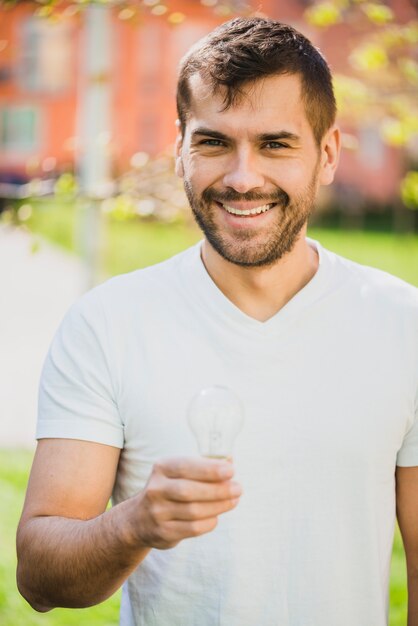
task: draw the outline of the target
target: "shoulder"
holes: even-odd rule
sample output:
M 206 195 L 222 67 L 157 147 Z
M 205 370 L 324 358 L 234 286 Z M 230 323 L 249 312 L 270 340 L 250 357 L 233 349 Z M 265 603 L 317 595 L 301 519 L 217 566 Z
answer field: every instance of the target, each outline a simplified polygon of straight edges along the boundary
M 334 311 L 344 322 L 347 334 L 358 348 L 372 346 L 376 354 L 383 354 L 382 359 L 390 358 L 392 365 L 396 363 L 399 370 L 411 372 L 416 385 L 416 375 L 418 371 L 418 289 L 403 280 L 384 271 L 357 263 L 328 251 L 324 251 L 333 266 L 337 284 L 341 287 L 336 290 L 335 307 Z
M 347 286 L 350 291 L 353 298 L 369 304 L 376 303 L 376 305 L 381 306 L 409 311 L 416 316 L 416 320 L 418 323 L 418 288 L 395 276 L 385 271 L 358 263 L 336 254 L 327 250 L 325 251 L 337 270 L 345 274 L 348 279 Z
M 155 304 L 167 303 L 167 298 L 174 297 L 182 287 L 182 266 L 195 262 L 199 257 L 199 244 L 198 244 L 158 264 L 113 277 L 95 287 L 86 293 L 73 305 L 72 310 L 82 315 L 97 316 L 129 311 Z

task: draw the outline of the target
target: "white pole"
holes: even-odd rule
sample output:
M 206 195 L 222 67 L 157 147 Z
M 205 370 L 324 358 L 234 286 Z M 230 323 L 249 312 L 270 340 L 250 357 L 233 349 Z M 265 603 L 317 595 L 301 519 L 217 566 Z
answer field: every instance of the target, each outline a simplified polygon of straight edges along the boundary
M 99 280 L 100 249 L 101 201 L 112 193 L 110 148 L 111 130 L 111 73 L 112 27 L 110 9 L 102 5 L 90 5 L 85 11 L 84 29 L 80 63 L 81 75 L 78 120 L 80 143 L 78 169 L 82 195 L 81 211 L 79 229 L 79 243 L 87 271 L 86 289 L 93 287 Z

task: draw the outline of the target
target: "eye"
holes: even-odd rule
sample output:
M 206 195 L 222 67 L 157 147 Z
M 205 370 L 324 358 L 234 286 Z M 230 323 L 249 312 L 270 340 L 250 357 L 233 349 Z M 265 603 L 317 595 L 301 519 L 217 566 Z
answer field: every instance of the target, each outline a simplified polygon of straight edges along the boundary
M 200 142 L 200 145 L 210 146 L 217 147 L 224 145 L 224 142 L 218 139 L 210 138 L 212 139 L 205 139 Z
M 287 148 L 289 147 L 288 144 L 276 141 L 272 141 L 265 143 L 263 147 L 264 147 L 268 149 L 274 149 L 272 150 Z

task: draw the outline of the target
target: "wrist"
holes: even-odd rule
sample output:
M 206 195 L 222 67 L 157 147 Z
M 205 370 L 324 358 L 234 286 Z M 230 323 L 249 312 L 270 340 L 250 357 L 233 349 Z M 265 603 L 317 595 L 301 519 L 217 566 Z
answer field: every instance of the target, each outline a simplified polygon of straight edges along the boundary
M 152 546 L 146 540 L 146 534 L 141 522 L 142 496 L 139 494 L 132 497 L 116 506 L 114 510 L 116 514 L 115 519 L 115 530 L 126 548 L 135 552 L 140 551 L 148 552 Z

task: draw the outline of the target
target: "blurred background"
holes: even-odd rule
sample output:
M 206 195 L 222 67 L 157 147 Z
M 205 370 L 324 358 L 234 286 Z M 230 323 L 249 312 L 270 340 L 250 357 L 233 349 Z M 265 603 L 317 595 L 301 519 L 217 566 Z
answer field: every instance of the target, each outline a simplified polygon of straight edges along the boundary
M 96 608 L 79 611 L 58 610 L 39 616 L 28 607 L 15 588 L 14 536 L 33 453 L 38 381 L 48 346 L 65 311 L 87 289 L 111 276 L 161 261 L 199 240 L 201 235 L 192 221 L 181 183 L 173 173 L 173 147 L 176 131 L 175 90 L 178 61 L 191 45 L 216 25 L 236 15 L 266 15 L 291 24 L 308 36 L 327 58 L 333 72 L 343 138 L 343 151 L 336 181 L 322 193 L 308 233 L 334 251 L 362 263 L 385 269 L 418 287 L 418 0 L 144 0 L 120 1 L 4 0 L 0 5 L 0 478 L 2 493 L 0 524 L 0 624 L 7 626 L 91 624 L 105 626 L 118 624 L 119 594 Z M 406 626 L 406 584 L 404 555 L 397 529 L 392 562 L 390 626 Z

